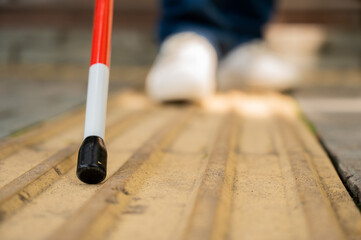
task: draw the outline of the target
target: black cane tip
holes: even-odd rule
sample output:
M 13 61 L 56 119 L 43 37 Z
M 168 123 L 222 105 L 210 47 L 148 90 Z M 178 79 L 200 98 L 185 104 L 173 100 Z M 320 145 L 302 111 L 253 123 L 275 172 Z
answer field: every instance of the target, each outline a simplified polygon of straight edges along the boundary
M 104 180 L 106 176 L 107 156 L 107 151 L 103 139 L 97 136 L 90 136 L 85 138 L 79 150 L 78 158 L 77 171 L 77 175 L 79 179 L 85 183 L 91 184 L 95 184 L 99 183 Z
M 89 168 L 84 168 L 78 169 L 77 174 L 78 178 L 83 182 L 89 184 L 95 184 L 99 183 L 104 180 L 106 176 L 106 172 L 102 169 L 98 167 L 87 167 Z

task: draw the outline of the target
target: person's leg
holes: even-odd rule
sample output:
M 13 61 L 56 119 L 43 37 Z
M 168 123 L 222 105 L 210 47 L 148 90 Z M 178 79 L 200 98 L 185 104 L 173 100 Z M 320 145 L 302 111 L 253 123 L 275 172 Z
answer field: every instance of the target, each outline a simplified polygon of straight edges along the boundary
M 161 43 L 170 36 L 182 32 L 195 32 L 207 38 L 214 46 L 221 57 L 223 55 L 233 48 L 239 45 L 262 37 L 262 28 L 269 20 L 274 8 L 274 0 L 161 0 L 161 7 L 162 11 L 158 31 L 158 36 Z
M 253 40 L 262 38 L 262 28 L 270 18 L 274 7 L 274 0 L 162 0 L 162 10 L 158 33 L 161 44 L 160 52 L 147 78 L 147 91 L 150 96 L 158 100 L 176 100 L 181 99 L 190 100 L 202 98 L 214 92 L 217 66 L 216 52 L 220 59 L 231 50 L 236 48 L 236 54 L 229 54 L 233 56 L 227 59 L 225 66 L 226 71 L 222 71 L 220 82 L 222 86 L 231 87 L 238 86 L 242 79 L 238 78 L 247 78 L 248 68 L 257 74 L 259 70 L 265 73 L 255 77 L 263 77 L 276 73 L 273 77 L 283 81 L 292 75 L 287 66 L 274 57 L 258 58 L 262 60 L 253 61 L 254 51 L 248 51 L 247 43 Z M 270 86 L 280 86 L 278 82 Z M 256 64 L 251 65 L 254 61 Z
M 161 15 L 158 34 L 161 46 L 158 56 L 147 78 L 146 85 L 148 94 L 154 99 L 163 101 L 183 99 L 190 100 L 202 98 L 213 93 L 216 83 L 217 57 L 222 57 L 231 49 L 240 44 L 261 37 L 261 28 L 269 18 L 273 7 L 273 0 L 161 0 Z
M 295 87 L 297 84 L 298 69 L 293 65 L 271 50 L 265 43 L 261 41 L 264 27 L 271 17 L 274 7 L 274 0 L 230 0 L 226 1 L 220 0 L 210 0 L 218 10 L 213 19 L 222 19 L 225 21 L 219 21 L 221 30 L 223 30 L 222 34 L 218 35 L 221 39 L 219 40 L 220 46 L 225 46 L 223 53 L 227 54 L 220 63 L 218 75 L 218 89 L 223 90 L 246 87 L 277 90 L 285 90 Z M 233 37 L 233 42 L 224 42 L 224 36 L 231 33 Z

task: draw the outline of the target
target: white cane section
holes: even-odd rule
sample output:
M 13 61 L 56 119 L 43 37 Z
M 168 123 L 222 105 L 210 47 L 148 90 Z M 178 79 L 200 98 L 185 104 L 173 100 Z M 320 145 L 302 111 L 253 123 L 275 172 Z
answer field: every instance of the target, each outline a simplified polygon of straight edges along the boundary
M 89 136 L 98 136 L 104 139 L 105 127 L 106 113 L 107 101 L 109 78 L 109 68 L 105 65 L 101 63 L 97 63 L 90 66 L 89 72 L 88 87 L 86 107 L 86 113 L 84 135 L 84 139 Z

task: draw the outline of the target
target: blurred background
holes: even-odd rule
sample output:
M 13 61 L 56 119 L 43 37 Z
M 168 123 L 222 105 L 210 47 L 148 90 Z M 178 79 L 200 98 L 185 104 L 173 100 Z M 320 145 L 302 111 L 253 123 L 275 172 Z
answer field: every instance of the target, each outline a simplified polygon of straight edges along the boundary
M 85 102 L 90 53 L 92 24 L 94 1 L 84 0 L 0 0 L 0 137 L 4 137 L 19 129 L 64 112 Z M 272 21 L 265 29 L 266 42 L 273 48 L 303 66 L 302 85 L 294 94 L 306 102 L 308 96 L 338 96 L 344 94 L 361 96 L 361 2 L 357 0 L 279 0 L 277 9 Z M 129 88 L 141 90 L 148 70 L 157 52 L 155 33 L 158 11 L 158 0 L 115 0 L 110 81 L 110 91 Z

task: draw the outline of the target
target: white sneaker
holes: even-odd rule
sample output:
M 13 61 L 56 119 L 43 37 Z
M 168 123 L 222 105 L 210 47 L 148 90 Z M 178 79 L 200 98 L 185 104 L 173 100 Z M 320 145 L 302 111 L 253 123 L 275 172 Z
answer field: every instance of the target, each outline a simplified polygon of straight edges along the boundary
M 299 73 L 294 65 L 284 60 L 275 53 L 266 48 L 262 43 L 254 41 L 250 43 L 244 44 L 229 53 L 220 63 L 218 76 L 219 80 L 219 90 L 226 90 L 238 88 L 254 88 L 281 91 L 291 89 L 297 86 Z
M 215 82 L 217 66 L 217 55 L 215 50 L 206 38 L 192 32 L 185 32 L 176 34 L 165 40 L 161 47 L 160 51 L 146 79 L 146 90 L 149 96 L 155 100 L 160 101 L 185 100 L 195 100 L 204 98 L 214 93 L 215 89 Z

